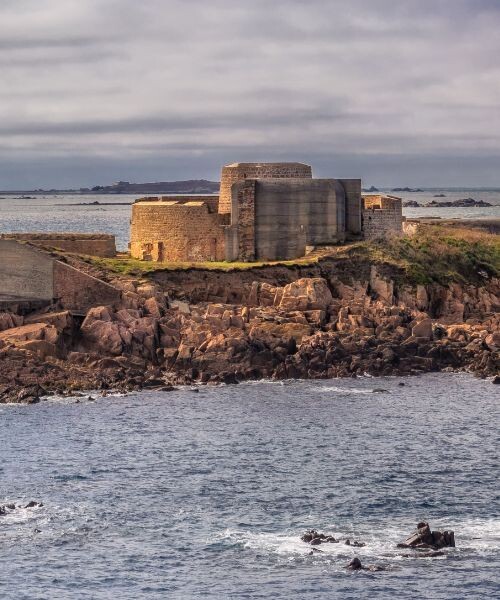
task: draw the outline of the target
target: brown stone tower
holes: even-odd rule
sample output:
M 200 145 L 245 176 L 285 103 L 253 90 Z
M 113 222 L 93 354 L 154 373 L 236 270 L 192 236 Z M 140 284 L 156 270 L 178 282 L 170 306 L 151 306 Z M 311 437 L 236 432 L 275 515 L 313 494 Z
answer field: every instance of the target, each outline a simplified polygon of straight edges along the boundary
M 290 163 L 233 163 L 222 168 L 219 201 L 219 213 L 231 213 L 231 189 L 233 184 L 248 179 L 296 179 L 294 178 L 308 179 L 312 178 L 312 171 L 310 166 L 305 164 L 292 162 Z

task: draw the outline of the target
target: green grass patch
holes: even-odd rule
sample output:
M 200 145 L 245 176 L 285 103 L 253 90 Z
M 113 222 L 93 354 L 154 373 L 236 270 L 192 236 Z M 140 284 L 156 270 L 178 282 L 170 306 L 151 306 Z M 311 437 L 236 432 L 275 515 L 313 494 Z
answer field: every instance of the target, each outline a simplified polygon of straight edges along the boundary
M 270 262 L 259 261 L 253 262 L 206 261 L 204 262 L 163 262 L 143 261 L 126 257 L 110 258 L 103 258 L 91 257 L 91 263 L 98 267 L 110 272 L 123 275 L 144 276 L 157 272 L 168 271 L 205 270 L 228 272 L 249 270 L 256 268 L 263 268 L 273 266 L 306 266 L 318 263 L 319 257 L 306 257 L 294 260 Z
M 380 262 L 400 267 L 410 284 L 425 284 L 434 283 L 447 284 L 452 282 L 473 283 L 484 281 L 485 277 L 500 276 L 500 236 L 477 230 L 452 228 L 436 225 L 421 225 L 416 235 L 402 238 L 393 237 L 367 243 L 367 257 L 374 262 Z

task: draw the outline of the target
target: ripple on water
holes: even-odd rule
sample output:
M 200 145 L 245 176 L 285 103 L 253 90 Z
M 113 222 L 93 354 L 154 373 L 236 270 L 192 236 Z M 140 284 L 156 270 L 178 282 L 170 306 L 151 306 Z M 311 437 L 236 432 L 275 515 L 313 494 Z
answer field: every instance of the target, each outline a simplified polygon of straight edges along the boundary
M 431 375 L 407 380 L 395 378 L 299 382 L 262 382 L 205 389 L 198 397 L 174 391 L 168 404 L 155 392 L 101 399 L 96 403 L 64 399 L 26 407 L 2 407 L 0 440 L 3 504 L 42 500 L 43 507 L 17 509 L 0 517 L 1 556 L 0 598 L 79 598 L 287 598 L 421 598 L 422 581 L 434 598 L 495 597 L 500 544 L 496 457 L 498 444 L 497 391 L 490 383 L 462 375 Z M 406 558 L 395 546 L 424 518 L 435 529 L 455 529 L 457 546 L 436 559 Z M 327 543 L 311 556 L 311 547 L 299 538 L 310 527 L 367 544 L 363 548 Z M 349 574 L 343 567 L 355 554 L 365 563 L 389 567 L 382 573 Z

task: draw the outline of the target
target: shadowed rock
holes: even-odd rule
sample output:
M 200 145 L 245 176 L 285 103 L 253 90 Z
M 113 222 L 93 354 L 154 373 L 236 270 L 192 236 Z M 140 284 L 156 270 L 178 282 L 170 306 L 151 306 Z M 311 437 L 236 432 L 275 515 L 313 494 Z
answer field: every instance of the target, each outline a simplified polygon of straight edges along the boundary
M 454 531 L 436 531 L 432 532 L 430 529 L 429 524 L 425 522 L 421 522 L 417 524 L 417 529 L 403 542 L 397 545 L 401 548 L 413 548 L 415 549 L 426 548 L 435 550 L 446 547 L 455 547 Z
M 380 565 L 375 565 L 363 566 L 359 558 L 355 556 L 347 566 L 346 564 L 346 569 L 353 571 L 357 571 L 361 570 L 373 572 L 378 572 L 387 570 L 386 567 L 378 566 Z
M 323 543 L 338 543 L 338 540 L 332 536 L 317 532 L 316 530 L 308 530 L 301 536 L 301 540 L 312 545 L 319 545 Z

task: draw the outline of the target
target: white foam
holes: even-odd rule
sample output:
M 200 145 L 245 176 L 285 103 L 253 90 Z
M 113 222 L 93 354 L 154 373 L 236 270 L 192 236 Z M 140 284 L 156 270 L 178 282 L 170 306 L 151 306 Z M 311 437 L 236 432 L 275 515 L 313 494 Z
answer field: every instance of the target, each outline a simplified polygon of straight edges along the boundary
M 315 559 L 331 561 L 333 559 L 346 561 L 353 556 L 358 556 L 363 563 L 402 563 L 418 558 L 418 553 L 408 550 L 397 548 L 397 544 L 405 539 L 413 529 L 400 523 L 377 530 L 363 531 L 341 531 L 328 527 L 323 530 L 341 541 L 337 543 L 325 543 L 315 547 L 322 551 L 314 554 Z M 475 519 L 451 525 L 447 522 L 434 521 L 430 523 L 433 530 L 454 529 L 457 548 L 442 548 L 443 556 L 430 558 L 428 560 L 444 560 L 458 553 L 471 552 L 481 554 L 496 553 L 500 548 L 500 520 L 491 519 L 487 520 Z M 310 555 L 313 548 L 310 544 L 302 542 L 300 538 L 304 531 L 296 532 L 289 531 L 278 533 L 256 532 L 234 529 L 227 529 L 218 534 L 217 539 L 249 549 L 291 559 Z M 347 538 L 365 543 L 363 548 L 344 544 Z
M 324 387 L 316 388 L 315 391 L 320 393 L 325 392 L 334 392 L 344 394 L 371 394 L 376 393 L 373 389 L 357 388 L 353 388 L 333 386 L 326 386 Z

